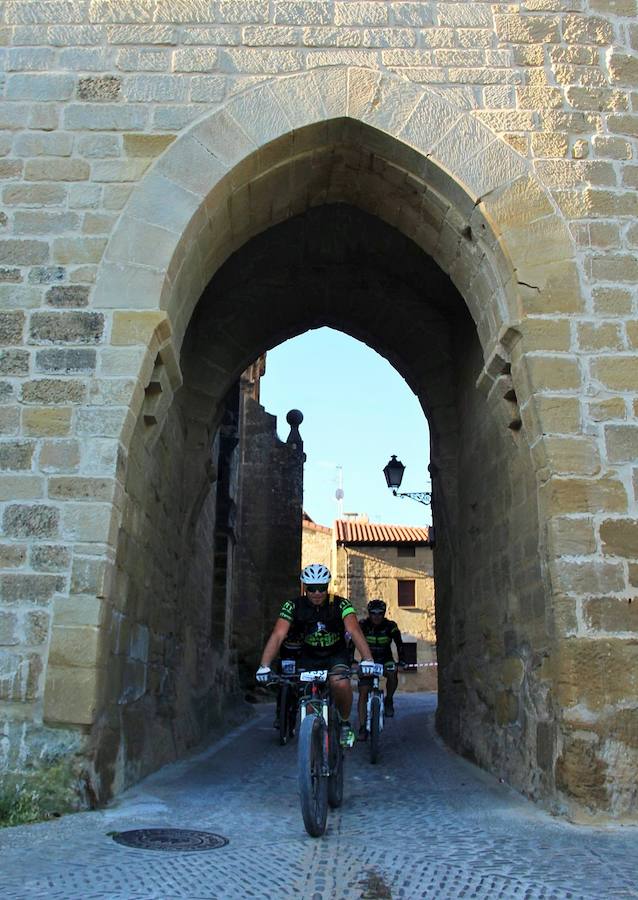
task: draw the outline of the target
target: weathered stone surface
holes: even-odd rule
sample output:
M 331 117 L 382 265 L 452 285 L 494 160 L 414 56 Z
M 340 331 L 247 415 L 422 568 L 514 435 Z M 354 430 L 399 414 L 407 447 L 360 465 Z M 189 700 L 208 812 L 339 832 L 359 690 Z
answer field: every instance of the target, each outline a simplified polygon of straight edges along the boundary
M 76 403 L 81 403 L 86 395 L 86 387 L 83 381 L 64 379 L 43 378 L 23 383 L 22 389 L 22 399 L 24 403 L 45 404 Z
M 29 333 L 31 342 L 40 343 L 98 343 L 101 339 L 104 328 L 104 317 L 101 313 L 87 312 L 43 313 L 32 314 Z
M 78 98 L 81 100 L 97 102 L 102 101 L 107 102 L 117 100 L 121 89 L 121 79 L 115 76 L 109 75 L 104 76 L 90 76 L 82 77 L 78 80 L 77 91 Z
M 638 558 L 638 521 L 631 519 L 610 519 L 602 522 L 600 526 L 600 535 L 604 554 L 616 556 L 634 558 Z
M 585 600 L 583 606 L 583 612 L 589 627 L 597 631 L 623 633 L 638 633 L 638 601 L 632 598 L 598 597 Z
M 57 285 L 50 288 L 46 293 L 45 298 L 47 305 L 60 308 L 71 307 L 84 307 L 88 305 L 89 287 L 78 285 L 61 286 L 63 285 Z
M 16 504 L 7 506 L 3 515 L 3 525 L 5 534 L 17 538 L 32 537 L 38 539 L 56 537 L 58 532 L 59 512 L 56 507 L 41 505 L 22 505 Z
M 54 374 L 73 374 L 82 373 L 89 374 L 96 369 L 96 351 L 92 349 L 79 348 L 70 349 L 56 348 L 38 350 L 35 355 L 35 371 L 39 373 Z M 0 373 L 3 369 L 2 358 L 0 354 Z M 27 369 L 17 374 L 26 374 Z
M 40 544 L 32 546 L 30 554 L 30 564 L 34 570 L 44 572 L 52 572 L 65 571 L 68 567 L 71 560 L 71 552 L 68 547 L 61 545 L 54 545 Z
M 31 469 L 32 459 L 35 447 L 33 441 L 12 441 L 0 443 L 0 470 L 12 470 Z

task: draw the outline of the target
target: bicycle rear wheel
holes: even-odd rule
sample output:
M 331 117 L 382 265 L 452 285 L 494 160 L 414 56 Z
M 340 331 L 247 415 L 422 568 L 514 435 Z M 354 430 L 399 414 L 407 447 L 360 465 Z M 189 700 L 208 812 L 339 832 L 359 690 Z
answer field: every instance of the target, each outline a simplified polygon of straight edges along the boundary
M 330 760 L 330 776 L 328 780 L 328 802 L 331 808 L 336 808 L 341 805 L 343 798 L 344 756 L 340 741 L 340 728 L 336 714 L 332 717 L 330 729 L 329 754 Z
M 281 682 L 278 703 L 279 739 L 281 745 L 285 745 L 289 739 L 289 709 L 290 685 L 286 682 Z
M 380 738 L 380 724 L 381 698 L 375 694 L 371 699 L 370 722 L 370 760 L 373 765 L 378 761 Z
M 326 825 L 328 793 L 328 778 L 322 774 L 323 762 L 323 744 L 325 725 L 322 719 L 316 715 L 307 715 L 303 721 L 299 732 L 298 753 L 298 778 L 302 813 L 305 827 L 309 835 L 317 837 L 324 833 Z

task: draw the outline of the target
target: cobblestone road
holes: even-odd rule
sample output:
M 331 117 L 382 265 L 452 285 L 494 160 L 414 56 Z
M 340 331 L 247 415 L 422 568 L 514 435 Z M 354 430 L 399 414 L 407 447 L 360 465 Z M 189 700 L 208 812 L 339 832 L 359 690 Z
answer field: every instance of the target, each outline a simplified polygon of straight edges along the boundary
M 329 814 L 329 828 L 321 840 L 308 837 L 303 828 L 296 792 L 296 742 L 282 749 L 276 742 L 271 708 L 261 708 L 258 716 L 198 756 L 166 768 L 126 793 L 110 809 L 70 816 L 48 823 L 0 831 L 0 896 L 5 900 L 21 898 L 139 900 L 219 900 L 301 898 L 305 900 L 360 900 L 490 898 L 638 898 L 638 828 L 597 829 L 572 826 L 544 814 L 492 778 L 446 750 L 433 734 L 434 695 L 397 695 L 396 718 L 387 722 L 379 765 L 369 765 L 366 744 L 358 744 L 348 756 L 344 807 Z M 144 827 L 172 827 L 209 830 L 229 838 L 227 846 L 207 852 L 169 853 L 124 848 L 113 841 L 108 832 Z

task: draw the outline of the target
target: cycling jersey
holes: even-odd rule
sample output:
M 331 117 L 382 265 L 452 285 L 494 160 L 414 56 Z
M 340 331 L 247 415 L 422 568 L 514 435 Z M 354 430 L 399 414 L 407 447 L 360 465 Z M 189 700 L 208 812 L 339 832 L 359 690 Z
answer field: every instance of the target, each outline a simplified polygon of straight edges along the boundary
M 400 630 L 395 622 L 384 617 L 378 625 L 373 624 L 369 618 L 361 619 L 359 623 L 372 653 L 374 661 L 378 663 L 388 663 L 394 661 L 391 646 L 393 640 L 395 644 L 401 662 L 404 656 L 402 636 Z
M 284 602 L 278 616 L 287 621 L 302 635 L 304 656 L 318 657 L 326 657 L 345 650 L 346 646 L 344 625 L 343 621 L 346 616 L 355 612 L 349 601 L 336 595 L 329 595 L 320 606 L 313 603 L 303 595 L 291 600 Z

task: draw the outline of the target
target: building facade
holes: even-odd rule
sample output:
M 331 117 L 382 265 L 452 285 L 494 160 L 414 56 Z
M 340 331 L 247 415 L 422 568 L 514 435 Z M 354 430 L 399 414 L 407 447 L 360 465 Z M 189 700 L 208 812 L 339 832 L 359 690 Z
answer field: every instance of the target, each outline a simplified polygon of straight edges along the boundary
M 572 815 L 631 816 L 636 807 L 638 511 L 637 142 L 638 37 L 635 0 L 488 3 L 333 0 L 5 0 L 0 4 L 2 233 L 0 241 L 1 543 L 0 548 L 2 767 L 37 765 L 50 752 L 74 753 L 95 795 L 107 796 L 123 771 L 143 774 L 145 749 L 159 727 L 180 735 L 190 729 L 192 692 L 186 676 L 169 715 L 136 719 L 134 741 L 120 742 L 108 709 L 144 676 L 146 597 L 153 595 L 158 638 L 148 643 L 149 658 L 188 667 L 198 652 L 195 639 L 175 648 L 170 625 L 210 583 L 212 562 L 185 536 L 209 526 L 198 500 L 210 479 L 211 448 L 231 385 L 266 349 L 309 328 L 327 323 L 365 341 L 389 359 L 419 397 L 431 430 L 440 705 L 437 725 L 448 744 L 554 810 Z M 143 691 L 161 699 L 166 684 L 158 678 Z M 122 665 L 111 664 L 115 634 Z

